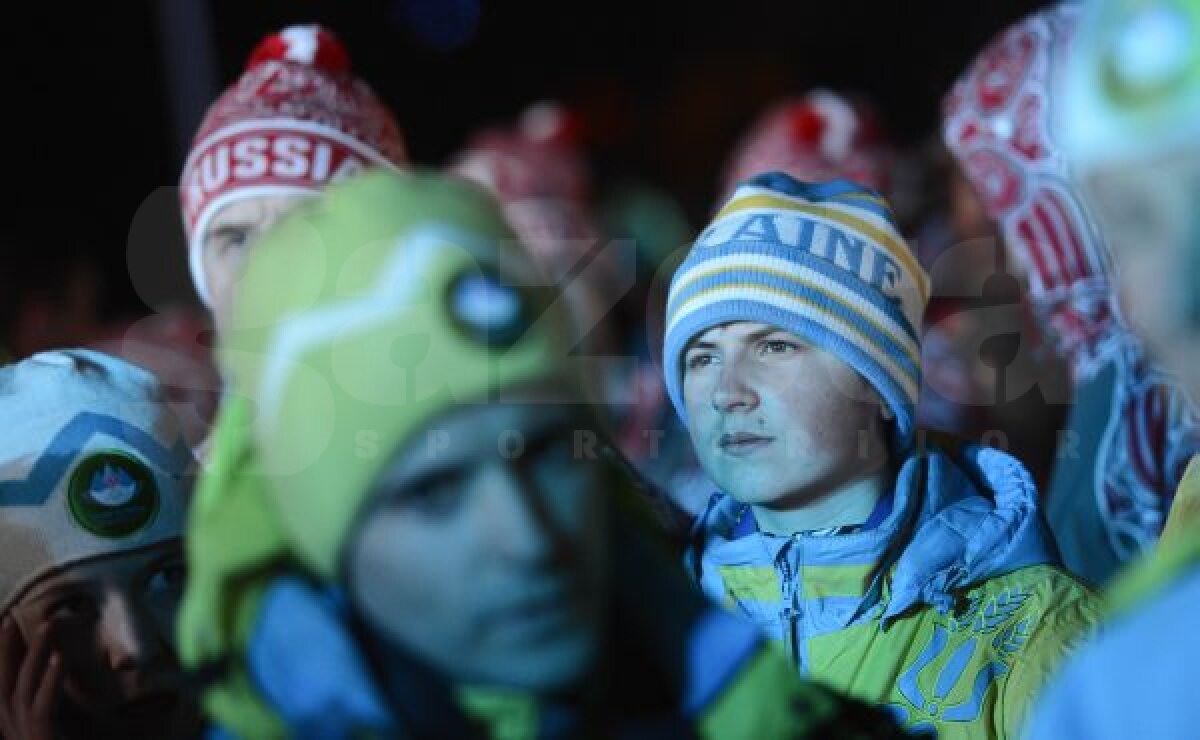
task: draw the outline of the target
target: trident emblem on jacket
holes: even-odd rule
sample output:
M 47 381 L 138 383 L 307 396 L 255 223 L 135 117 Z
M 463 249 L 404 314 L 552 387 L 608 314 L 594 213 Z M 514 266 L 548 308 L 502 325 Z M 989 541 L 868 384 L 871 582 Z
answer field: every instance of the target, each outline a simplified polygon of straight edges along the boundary
M 1003 591 L 984 603 L 980 600 L 973 602 L 962 616 L 944 624 L 935 624 L 932 637 L 917 659 L 900 677 L 897 688 L 912 708 L 894 703 L 889 706 L 905 725 L 916 731 L 936 731 L 935 722 L 966 722 L 976 720 L 980 715 L 988 689 L 1009 671 L 1009 665 L 1002 659 L 1011 657 L 1023 645 L 1029 634 L 1032 619 L 1028 617 L 1000 629 L 1016 612 L 1027 597 L 1027 592 Z M 969 630 L 970 637 L 951 649 L 933 683 L 931 696 L 927 695 L 919 680 L 924 672 L 947 650 L 954 635 Z M 989 640 L 994 652 L 969 675 L 968 668 L 977 663 L 974 659 L 978 650 L 986 651 Z M 947 703 L 956 686 L 971 686 L 966 698 L 954 704 Z

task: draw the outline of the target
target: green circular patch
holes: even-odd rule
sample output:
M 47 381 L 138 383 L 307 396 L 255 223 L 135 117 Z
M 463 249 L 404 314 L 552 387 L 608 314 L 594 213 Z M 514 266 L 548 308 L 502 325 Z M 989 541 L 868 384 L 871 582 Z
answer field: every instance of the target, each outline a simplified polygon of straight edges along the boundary
M 77 466 L 71 476 L 68 488 L 69 508 L 76 522 L 86 530 L 101 537 L 112 538 L 126 537 L 149 524 L 159 509 L 159 493 L 153 474 L 136 458 L 120 451 L 106 451 L 90 455 Z

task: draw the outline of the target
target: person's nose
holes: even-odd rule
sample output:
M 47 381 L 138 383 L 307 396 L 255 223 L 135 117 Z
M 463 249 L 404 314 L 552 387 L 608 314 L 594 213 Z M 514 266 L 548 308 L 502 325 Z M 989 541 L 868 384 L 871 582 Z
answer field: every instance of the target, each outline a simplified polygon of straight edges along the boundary
M 101 638 L 110 668 L 115 672 L 131 671 L 150 665 L 161 658 L 166 646 L 158 634 L 153 619 L 129 597 L 121 595 L 108 598 L 102 609 L 101 620 Z
M 725 413 L 744 411 L 751 411 L 758 407 L 760 399 L 748 374 L 750 372 L 738 358 L 730 358 L 719 368 L 719 376 L 712 392 L 712 405 L 715 410 Z

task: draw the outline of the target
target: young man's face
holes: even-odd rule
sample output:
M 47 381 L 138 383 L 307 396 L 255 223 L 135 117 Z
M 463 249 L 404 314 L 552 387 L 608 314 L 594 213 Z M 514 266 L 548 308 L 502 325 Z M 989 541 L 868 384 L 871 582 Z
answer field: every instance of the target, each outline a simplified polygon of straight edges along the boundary
M 694 338 L 685 349 L 683 391 L 689 432 L 705 473 L 724 491 L 743 503 L 789 508 L 803 505 L 856 476 L 887 452 L 880 400 L 863 378 L 836 357 L 810 345 L 789 332 L 758 322 L 736 322 L 712 328 Z
M 1121 305 L 1136 332 L 1145 340 L 1152 353 L 1183 381 L 1193 399 L 1200 399 L 1200 280 L 1200 210 L 1195 206 L 1200 192 L 1200 156 L 1192 155 L 1159 160 L 1145 165 L 1106 168 L 1088 179 L 1089 192 L 1117 264 Z
M 414 652 L 457 682 L 508 685 L 532 691 L 551 691 L 578 681 L 592 664 L 600 635 L 606 535 L 601 462 L 575 455 L 575 416 L 570 407 L 544 400 L 468 407 L 434 423 L 392 462 L 379 478 L 372 503 L 347 552 L 349 591 L 366 621 L 382 638 Z
M 204 276 L 209 293 L 214 321 L 218 333 L 223 333 L 229 326 L 232 296 L 252 244 L 282 216 L 292 208 L 311 197 L 307 195 L 273 195 L 251 197 L 233 202 L 218 210 L 208 222 L 204 232 L 200 235 Z
M 184 556 L 182 544 L 176 540 L 134 552 L 114 555 L 78 563 L 39 580 L 9 611 L 27 648 L 35 642 L 42 628 L 51 629 L 49 638 L 63 665 L 62 693 L 67 707 L 98 734 L 118 732 L 126 737 L 152 737 L 165 731 L 178 709 L 181 673 L 176 655 L 174 623 L 184 584 Z

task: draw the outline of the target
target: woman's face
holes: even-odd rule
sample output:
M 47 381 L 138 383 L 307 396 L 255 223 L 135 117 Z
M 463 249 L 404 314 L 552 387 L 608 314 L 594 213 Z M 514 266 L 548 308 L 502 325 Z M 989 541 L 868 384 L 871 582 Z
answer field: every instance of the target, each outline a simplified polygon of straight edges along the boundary
M 457 682 L 506 685 L 534 691 L 550 691 L 578 681 L 590 667 L 596 653 L 602 609 L 606 531 L 602 465 L 579 440 L 587 432 L 570 406 L 541 399 L 462 408 L 433 423 L 392 461 L 377 480 L 377 492 L 347 551 L 348 590 L 365 621 L 378 635 L 417 654 Z

